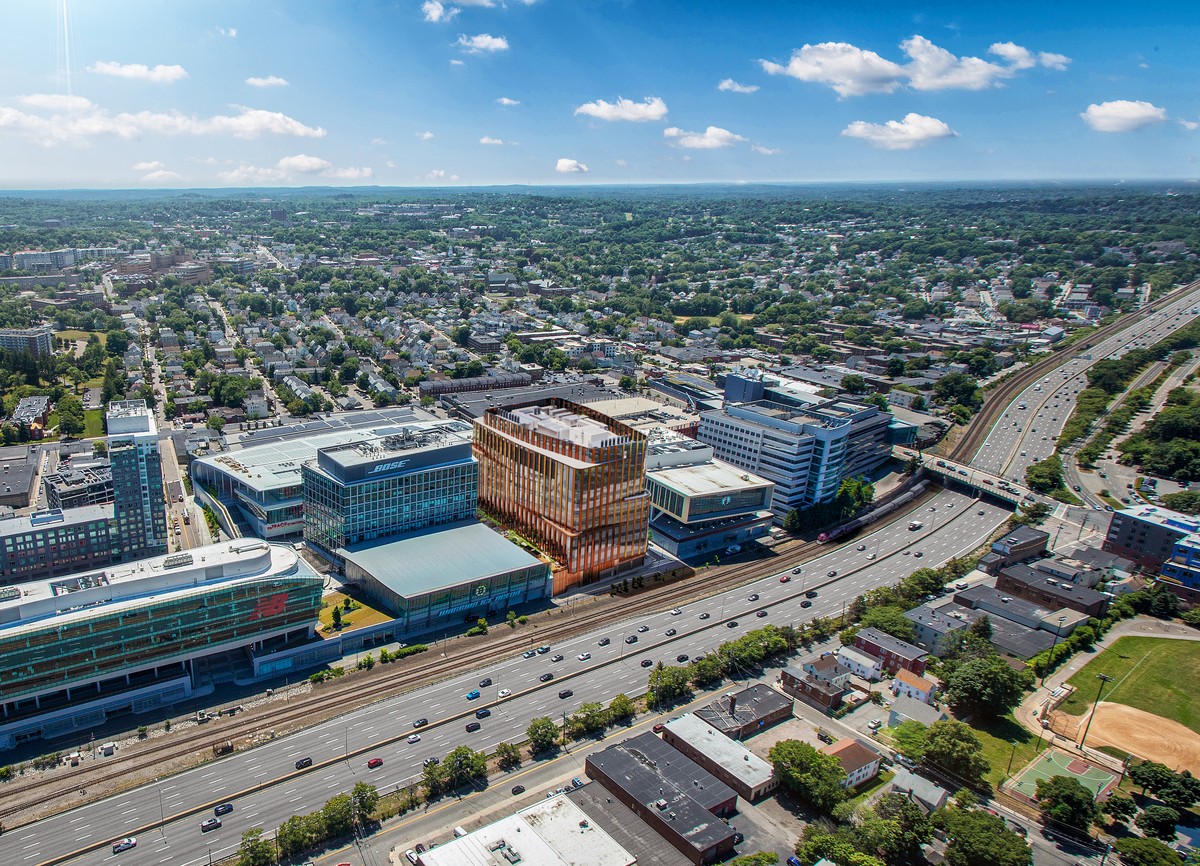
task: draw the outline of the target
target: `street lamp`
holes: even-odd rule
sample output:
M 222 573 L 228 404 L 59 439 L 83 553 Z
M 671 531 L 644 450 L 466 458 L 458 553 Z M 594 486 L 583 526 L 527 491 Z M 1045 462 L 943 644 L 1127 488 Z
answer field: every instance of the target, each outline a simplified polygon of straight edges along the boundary
M 1053 641 L 1051 651 L 1047 660 L 1047 666 L 1043 671 L 1039 688 L 1044 687 L 1045 678 L 1048 671 L 1054 660 L 1054 651 L 1063 626 L 1067 618 L 1066 615 L 1060 615 L 1057 620 L 1058 622 L 1058 628 L 1055 632 Z
M 1081 750 L 1083 749 L 1090 726 L 1094 718 L 1097 707 L 1105 685 L 1114 681 L 1114 678 L 1104 673 L 1096 674 L 1096 678 L 1101 681 L 1093 707 L 1092 713 L 1089 718 L 1079 745 Z

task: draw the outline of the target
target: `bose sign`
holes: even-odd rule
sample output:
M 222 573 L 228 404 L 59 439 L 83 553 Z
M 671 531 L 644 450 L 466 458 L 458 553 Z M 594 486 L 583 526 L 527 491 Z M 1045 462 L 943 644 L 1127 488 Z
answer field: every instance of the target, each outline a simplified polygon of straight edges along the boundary
M 402 468 L 410 462 L 408 459 L 402 459 L 379 464 L 370 469 L 367 474 L 372 475 Z

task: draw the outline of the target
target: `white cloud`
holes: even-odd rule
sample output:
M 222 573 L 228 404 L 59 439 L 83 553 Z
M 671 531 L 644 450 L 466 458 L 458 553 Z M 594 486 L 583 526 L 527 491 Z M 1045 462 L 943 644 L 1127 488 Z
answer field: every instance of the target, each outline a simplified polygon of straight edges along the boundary
M 369 167 L 337 167 L 325 159 L 305 154 L 297 154 L 281 158 L 274 166 L 260 167 L 243 163 L 236 169 L 217 173 L 220 179 L 231 184 L 254 184 L 289 181 L 297 175 L 310 177 L 314 176 L 339 180 L 371 178 L 374 171 Z
M 179 180 L 182 176 L 178 173 L 170 170 L 162 169 L 157 169 L 146 174 L 140 179 L 144 182 L 158 183 Z
M 781 154 L 782 150 L 781 149 L 771 148 L 757 144 L 752 144 L 751 149 L 752 151 L 761 155 L 766 155 L 768 156 Z
M 624 159 L 616 159 L 615 164 L 620 167 L 626 167 L 628 162 Z
M 1115 100 L 1097 104 L 1091 104 L 1080 116 L 1093 130 L 1108 133 L 1132 131 L 1151 125 L 1165 121 L 1168 117 L 1165 109 L 1144 101 Z
M 728 92 L 732 92 L 742 94 L 754 93 L 761 88 L 757 85 L 744 85 L 737 82 L 730 78 L 726 78 L 718 84 L 718 90 Z
M 393 161 L 389 159 L 385 162 L 386 168 L 393 169 L 397 168 L 397 164 Z
M 1179 124 L 1189 131 L 1195 130 L 1200 127 L 1200 123 L 1183 119 L 1179 119 Z
M 448 7 L 438 0 L 427 0 L 421 5 L 421 10 L 424 15 L 424 20 L 433 23 L 438 23 L 448 21 L 457 15 L 460 10 L 456 7 Z
M 372 145 L 379 146 L 387 145 L 387 141 L 381 137 L 373 137 L 370 142 Z
M 502 139 L 490 137 L 486 135 L 480 138 L 479 143 L 485 145 L 504 145 L 505 143 Z
M 132 167 L 134 171 L 153 171 L 165 168 L 165 165 L 159 161 L 146 161 L 135 163 Z
M 433 181 L 445 181 L 454 182 L 459 180 L 458 174 L 450 174 L 443 170 L 439 169 L 434 169 L 426 174 L 425 179 Z
M 497 37 L 486 33 L 470 36 L 461 34 L 456 44 L 464 50 L 473 54 L 488 52 L 492 53 L 506 50 L 510 47 L 506 38 L 502 36 Z
M 452 66 L 465 66 L 464 61 L 460 59 L 451 59 L 448 63 Z
M 671 127 L 664 130 L 664 137 L 681 147 L 692 149 L 717 149 L 731 146 L 736 143 L 746 141 L 746 138 L 719 127 L 709 125 L 703 133 L 685 131 L 675 127 Z
M 58 94 L 31 94 L 17 97 L 17 102 L 32 108 L 51 111 L 75 111 L 89 109 L 93 104 L 87 98 L 80 96 L 70 96 Z
M 434 134 L 430 131 L 420 131 L 414 134 L 417 138 L 423 141 L 427 141 L 434 138 Z
M 113 61 L 99 61 L 92 66 L 88 67 L 88 71 L 99 74 L 158 83 L 170 83 L 189 77 L 186 71 L 181 65 L 158 65 L 151 67 L 144 64 L 124 64 Z
M 520 101 L 503 96 L 496 99 L 496 103 L 505 107 L 510 107 L 520 105 Z
M 909 60 L 904 65 L 885 58 L 875 52 L 846 43 L 807 44 L 794 52 L 786 65 L 766 60 L 760 60 L 761 67 L 771 75 L 786 75 L 803 81 L 827 84 L 842 97 L 857 96 L 872 93 L 889 93 L 906 84 L 916 90 L 931 91 L 950 89 L 978 90 L 996 86 L 1020 71 L 1037 66 L 1062 71 L 1071 61 L 1064 55 L 1048 52 L 1035 53 L 1012 42 L 996 42 L 989 47 L 989 52 L 1006 62 L 1000 63 L 969 56 L 958 56 L 918 34 L 901 42 L 900 47 Z
M 815 45 L 806 44 L 794 52 L 786 65 L 764 60 L 759 63 L 768 74 L 789 76 L 802 81 L 827 84 L 843 97 L 875 93 L 890 93 L 900 85 L 904 72 L 900 65 L 885 59 L 875 52 L 862 49 L 847 43 L 826 42 Z
M 888 121 L 884 124 L 875 124 L 862 121 L 853 121 L 840 134 L 844 136 L 863 139 L 874 147 L 892 150 L 907 150 L 942 138 L 953 137 L 957 135 L 946 123 L 935 118 L 914 113 L 909 113 L 900 121 Z
M 668 109 L 662 98 L 647 96 L 640 104 L 626 98 L 618 98 L 614 104 L 601 99 L 581 105 L 575 109 L 574 114 L 581 114 L 608 121 L 648 121 L 659 120 L 666 116 Z
M 289 82 L 284 78 L 274 75 L 270 75 L 263 77 L 249 77 L 245 79 L 245 83 L 252 86 L 263 88 L 288 86 Z
M 266 135 L 277 135 L 316 138 L 325 137 L 324 128 L 308 126 L 284 113 L 241 107 L 236 115 L 217 115 L 203 118 L 178 112 L 127 112 L 112 114 L 95 104 L 74 101 L 67 103 L 80 109 L 66 113 L 59 111 L 64 102 L 35 96 L 18 98 L 22 104 L 32 107 L 41 107 L 50 113 L 36 114 L 0 105 L 0 129 L 13 130 L 46 145 L 72 142 L 86 144 L 97 136 L 111 136 L 129 140 L 148 134 L 173 135 L 228 135 L 236 138 L 251 139 Z
M 231 38 L 236 38 L 238 32 L 237 28 L 232 28 L 218 27 L 217 30 L 218 34 L 224 37 Z
M 557 160 L 555 168 L 556 172 L 563 173 L 587 173 L 589 170 L 588 166 L 574 159 L 568 158 L 561 158 Z
M 459 0 L 463 6 L 468 6 L 489 8 L 493 8 L 495 4 L 494 0 Z

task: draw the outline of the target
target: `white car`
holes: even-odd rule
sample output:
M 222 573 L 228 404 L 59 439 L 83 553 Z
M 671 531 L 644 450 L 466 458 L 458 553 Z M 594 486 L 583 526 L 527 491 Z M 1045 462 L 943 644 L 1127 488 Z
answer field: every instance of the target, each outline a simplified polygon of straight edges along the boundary
M 504 698 L 510 696 L 512 693 L 510 689 L 506 688 L 499 690 L 498 695 L 499 698 Z
M 414 734 L 407 736 L 407 742 L 410 744 L 414 744 L 420 742 L 421 738 L 419 734 Z
M 589 660 L 592 657 L 590 652 L 584 652 L 577 655 L 578 660 L 583 661 Z
M 137 841 L 135 837 L 127 837 L 112 843 L 112 853 L 116 854 L 136 847 Z
M 675 608 L 670 611 L 672 616 L 677 616 L 682 614 L 682 610 L 679 608 Z
M 872 719 L 868 724 L 868 728 L 873 731 L 878 730 L 882 725 L 882 720 L 878 719 Z

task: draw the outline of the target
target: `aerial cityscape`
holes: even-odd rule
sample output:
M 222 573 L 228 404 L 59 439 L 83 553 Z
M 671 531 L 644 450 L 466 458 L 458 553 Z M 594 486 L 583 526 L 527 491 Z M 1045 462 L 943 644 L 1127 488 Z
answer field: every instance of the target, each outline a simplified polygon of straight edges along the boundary
M 91 5 L 57 0 L 14 8 L 0 122 L 0 859 L 16 866 L 688 866 L 1200 866 L 1200 487 L 1200 238 L 1194 14 L 1076 5 L 1006 10 L 499 0 Z

